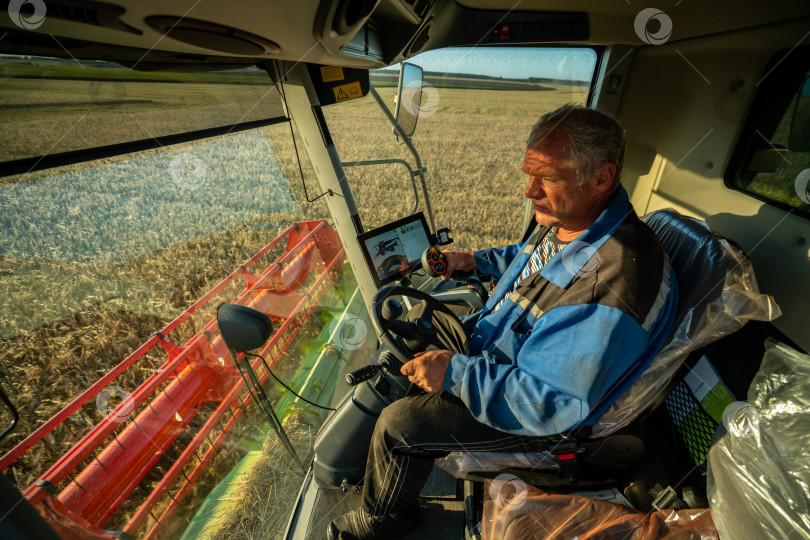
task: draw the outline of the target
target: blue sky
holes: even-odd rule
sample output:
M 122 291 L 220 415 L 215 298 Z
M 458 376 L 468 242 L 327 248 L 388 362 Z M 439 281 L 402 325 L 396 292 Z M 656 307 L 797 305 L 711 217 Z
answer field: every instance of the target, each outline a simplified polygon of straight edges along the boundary
M 582 48 L 487 47 L 457 47 L 425 52 L 407 60 L 420 66 L 426 71 L 453 73 L 480 74 L 508 78 L 523 78 L 534 77 L 570 80 L 590 81 L 596 62 L 596 54 L 592 49 Z M 399 70 L 399 65 L 391 67 Z

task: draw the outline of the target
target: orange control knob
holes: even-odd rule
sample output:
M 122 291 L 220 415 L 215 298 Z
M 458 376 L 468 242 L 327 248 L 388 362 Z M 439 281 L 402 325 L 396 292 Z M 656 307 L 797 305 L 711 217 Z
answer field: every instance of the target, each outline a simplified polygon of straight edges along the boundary
M 422 259 L 422 263 L 423 267 L 428 274 L 434 277 L 443 275 L 446 271 L 448 267 L 448 262 L 446 257 L 439 249 L 432 245 L 423 252 Z

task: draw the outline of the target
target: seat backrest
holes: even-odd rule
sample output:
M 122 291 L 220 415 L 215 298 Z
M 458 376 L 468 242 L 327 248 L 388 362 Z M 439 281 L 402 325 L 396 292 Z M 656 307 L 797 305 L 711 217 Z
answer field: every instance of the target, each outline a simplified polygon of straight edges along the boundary
M 678 307 L 672 329 L 664 346 L 648 367 L 629 389 L 617 400 L 592 429 L 592 436 L 599 437 L 612 433 L 632 422 L 659 396 L 688 355 L 695 350 L 739 329 L 749 320 L 770 321 L 782 314 L 772 297 L 759 293 L 751 263 L 739 247 L 697 219 L 681 215 L 676 210 L 668 209 L 654 212 L 642 218 L 655 233 L 669 258 L 678 283 Z

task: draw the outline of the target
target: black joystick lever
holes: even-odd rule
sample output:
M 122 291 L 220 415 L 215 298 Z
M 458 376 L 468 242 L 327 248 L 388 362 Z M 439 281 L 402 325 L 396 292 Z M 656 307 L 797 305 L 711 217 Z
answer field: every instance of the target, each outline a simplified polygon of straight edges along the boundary
M 379 365 L 372 364 L 365 366 L 347 374 L 345 378 L 346 382 L 349 386 L 353 386 L 370 379 L 382 370 L 394 375 L 399 375 L 402 364 L 390 351 L 386 351 L 380 355 Z
M 345 380 L 349 386 L 354 386 L 375 376 L 381 367 L 377 365 L 367 365 L 351 373 L 347 374 Z

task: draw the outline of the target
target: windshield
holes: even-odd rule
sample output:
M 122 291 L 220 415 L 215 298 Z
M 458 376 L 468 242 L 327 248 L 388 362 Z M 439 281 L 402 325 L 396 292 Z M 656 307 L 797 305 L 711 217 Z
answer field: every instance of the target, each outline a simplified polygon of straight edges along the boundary
M 39 478 L 52 483 L 62 505 L 94 526 L 140 536 L 159 533 L 174 538 L 197 527 L 225 527 L 229 513 L 192 518 L 213 489 L 228 490 L 231 497 L 253 496 L 249 488 L 222 481 L 234 470 L 246 471 L 262 456 L 266 492 L 273 491 L 274 519 L 285 523 L 303 474 L 296 462 L 309 463 L 312 438 L 327 412 L 302 401 L 272 379 L 267 369 L 306 399 L 329 408 L 346 392 L 342 373 L 359 367 L 376 347 L 362 300 L 323 202 L 306 203 L 290 125 L 280 113 L 278 93 L 266 73 L 249 69 L 251 80 L 222 85 L 218 75 L 161 74 L 158 81 L 104 82 L 96 94 L 96 69 L 29 57 L 26 63 L 5 59 L 0 99 L 10 113 L 4 142 L 29 129 L 17 146 L 3 144 L 3 161 L 27 165 L 28 171 L 0 179 L 0 293 L 4 299 L 0 323 L 0 383 L 21 416 L 16 429 L 0 442 L 1 465 L 8 478 L 37 506 L 47 505 L 45 489 L 33 485 Z M 247 359 L 263 389 L 252 386 L 244 358 L 237 370 L 220 336 L 215 320 L 216 307 L 224 301 L 253 307 L 269 314 L 274 329 L 266 345 L 253 351 L 264 357 Z M 107 152 L 98 160 L 78 160 L 75 152 L 145 138 L 153 142 L 151 149 Z M 164 136 L 225 125 L 215 136 L 168 144 Z M 69 80 L 27 78 L 19 74 L 33 63 L 70 76 Z M 277 417 L 298 454 L 294 460 L 272 432 Z M 50 149 L 63 155 L 65 164 L 43 170 Z M 314 184 L 314 174 L 303 154 L 304 180 Z M 258 127 L 237 123 L 249 118 L 265 125 Z M 91 80 L 79 80 L 80 69 L 89 69 Z M 271 412 L 258 407 L 266 393 Z M 277 109 L 261 105 L 272 98 Z M 114 96 L 122 83 L 126 95 Z
M 52 483 L 61 504 L 93 526 L 140 535 L 192 538 L 240 536 L 284 530 L 322 421 L 348 390 L 343 375 L 370 362 L 377 345 L 358 288 L 329 219 L 324 199 L 306 203 L 292 131 L 270 77 L 258 69 L 212 74 L 140 74 L 111 65 L 75 66 L 71 60 L 3 58 L 0 102 L 9 113 L 2 160 L 16 174 L 0 178 L 0 290 L 5 302 L 0 324 L 0 371 L 3 387 L 21 413 L 18 427 L 0 443 L 0 467 L 33 504 L 49 515 L 47 490 L 34 484 L 39 478 Z M 500 49 L 501 61 L 475 50 L 455 49 L 452 53 L 473 59 L 431 63 L 428 54 L 413 59 L 426 69 L 421 115 L 413 141 L 422 154 L 438 227 L 451 227 L 459 248 L 476 248 L 513 242 L 519 234 L 524 176 L 520 165 L 527 132 L 539 116 L 565 102 L 586 102 L 596 54 L 591 49 L 559 49 L 554 62 L 540 51 L 514 65 L 537 65 L 516 77 L 491 70 L 522 51 Z M 379 226 L 426 207 L 402 162 L 383 165 L 345 166 L 364 226 Z M 409 158 L 375 103 L 368 97 L 323 109 L 343 161 Z M 214 315 L 222 302 L 252 306 L 269 315 L 274 329 L 259 358 L 238 356 L 236 365 L 223 342 Z M 381 96 L 393 108 L 395 75 L 384 69 L 371 74 Z M 303 180 L 317 187 L 308 159 L 302 154 Z M 491 72 L 470 71 L 477 62 Z
M 421 155 L 438 228 L 451 227 L 456 249 L 479 249 L 512 243 L 520 237 L 526 179 L 522 167 L 523 154 L 530 129 L 541 115 L 567 103 L 586 104 L 597 61 L 595 50 L 587 48 L 459 47 L 421 53 L 407 61 L 424 69 L 424 83 L 420 114 L 412 140 Z M 363 98 L 323 109 L 343 161 L 367 160 L 392 157 L 413 161 L 404 146 L 395 143 L 391 127 L 370 95 Z M 347 168 L 346 172 L 364 225 L 379 226 L 402 217 L 411 211 L 414 198 L 407 171 L 399 164 Z M 371 82 L 393 112 L 399 66 L 371 71 Z M 424 200 L 418 208 L 424 210 Z
M 159 146 L 163 138 L 224 127 L 229 133 L 257 122 L 266 122 L 284 115 L 281 101 L 266 72 L 254 67 L 215 73 L 138 72 L 110 62 L 26 56 L 0 55 L 0 77 L 4 81 L 0 96 L 3 128 L 0 132 L 0 159 L 6 174 L 15 169 L 25 172 L 67 159 L 66 153 L 88 150 L 99 152 L 98 148 L 145 140 Z M 92 154 L 71 161 L 87 160 Z

